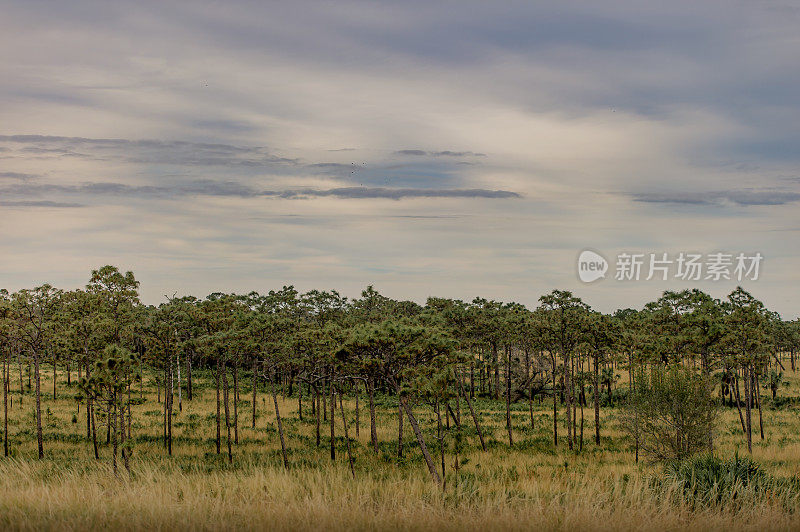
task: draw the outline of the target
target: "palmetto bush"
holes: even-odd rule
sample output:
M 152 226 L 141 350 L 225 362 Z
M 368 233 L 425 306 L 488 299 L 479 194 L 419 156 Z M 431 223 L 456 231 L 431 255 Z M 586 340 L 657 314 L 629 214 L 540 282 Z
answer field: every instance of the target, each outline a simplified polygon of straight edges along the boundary
M 776 478 L 764 471 L 759 464 L 748 457 L 739 457 L 737 452 L 732 458 L 725 459 L 709 454 L 701 454 L 685 460 L 669 462 L 665 467 L 665 473 L 660 486 L 682 496 L 691 506 L 740 505 L 747 504 L 776 503 L 797 511 L 800 498 L 799 483 L 797 479 L 786 479 Z

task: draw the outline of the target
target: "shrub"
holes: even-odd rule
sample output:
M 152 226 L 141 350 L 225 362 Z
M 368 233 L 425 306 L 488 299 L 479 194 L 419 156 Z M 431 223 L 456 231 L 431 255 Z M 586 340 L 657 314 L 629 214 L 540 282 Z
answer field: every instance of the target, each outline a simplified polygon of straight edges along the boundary
M 655 368 L 648 372 L 641 370 L 636 372 L 634 385 L 625 402 L 621 419 L 623 428 L 632 437 L 637 448 L 654 460 L 681 460 L 709 447 L 717 415 L 717 409 L 708 378 L 681 366 L 676 366 L 669 369 Z
M 752 503 L 760 501 L 766 497 L 781 500 L 791 505 L 798 495 L 797 482 L 783 479 L 776 479 L 764 471 L 759 464 L 746 457 L 740 458 L 737 453 L 733 458 L 724 460 L 710 454 L 702 454 L 686 460 L 671 462 L 665 467 L 664 487 L 675 487 L 689 504 L 704 506 L 738 503 Z

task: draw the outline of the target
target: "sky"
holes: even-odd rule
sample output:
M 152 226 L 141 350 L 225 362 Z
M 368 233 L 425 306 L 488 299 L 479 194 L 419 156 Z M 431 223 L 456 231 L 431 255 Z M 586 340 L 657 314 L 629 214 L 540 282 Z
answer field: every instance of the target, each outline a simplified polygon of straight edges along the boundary
M 740 284 L 787 320 L 800 315 L 800 4 L 786 1 L 562 2 L 206 2 L 0 1 L 0 286 L 14 291 L 47 282 L 68 289 L 85 286 L 91 270 L 108 263 L 136 273 L 143 301 L 157 304 L 173 294 L 203 296 L 212 292 L 264 292 L 291 284 L 301 291 L 335 289 L 352 298 L 369 284 L 388 297 L 424 302 L 428 296 L 515 301 L 535 308 L 541 295 L 555 288 L 571 290 L 595 309 L 639 308 L 665 291 L 696 287 L 722 298 Z M 682 252 L 763 255 L 758 279 L 615 280 L 615 258 L 622 252 L 676 256 Z M 585 248 L 596 251 L 611 263 L 609 275 L 590 284 L 579 281 L 576 260 Z

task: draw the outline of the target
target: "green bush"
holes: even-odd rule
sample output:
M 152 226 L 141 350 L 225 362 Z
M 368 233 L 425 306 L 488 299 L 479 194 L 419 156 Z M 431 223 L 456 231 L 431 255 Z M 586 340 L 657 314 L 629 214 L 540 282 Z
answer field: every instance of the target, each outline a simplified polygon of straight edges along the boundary
M 625 401 L 621 419 L 622 427 L 632 438 L 637 448 L 654 460 L 681 460 L 710 447 L 712 435 L 717 416 L 717 409 L 709 379 L 680 365 L 667 369 L 656 367 L 648 371 L 640 370 L 635 373 L 634 385 Z
M 756 503 L 768 498 L 781 501 L 790 506 L 797 504 L 798 492 L 797 480 L 777 479 L 765 472 L 760 465 L 747 457 L 739 457 L 738 453 L 732 458 L 725 460 L 707 453 L 684 460 L 671 462 L 666 465 L 662 486 L 676 488 L 686 501 L 695 506 L 707 506 L 738 503 Z

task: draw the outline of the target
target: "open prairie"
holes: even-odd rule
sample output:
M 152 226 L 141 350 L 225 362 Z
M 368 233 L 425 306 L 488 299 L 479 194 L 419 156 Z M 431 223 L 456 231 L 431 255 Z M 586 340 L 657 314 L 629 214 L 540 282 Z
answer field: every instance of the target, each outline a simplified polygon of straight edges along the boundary
M 100 460 L 96 460 L 86 434 L 85 406 L 76 403 L 75 374 L 67 387 L 65 372 L 59 371 L 54 401 L 52 373 L 43 368 L 42 393 L 44 459 L 37 459 L 33 395 L 27 387 L 27 366 L 22 372 L 24 393 L 19 393 L 19 369 L 12 365 L 9 401 L 9 457 L 0 461 L 0 526 L 4 529 L 80 529 L 105 527 L 119 529 L 424 529 L 463 530 L 498 529 L 603 529 L 613 530 L 688 529 L 766 530 L 798 528 L 797 497 L 741 499 L 703 508 L 680 496 L 678 488 L 655 481 L 663 477 L 662 466 L 641 461 L 636 464 L 630 441 L 617 427 L 618 407 L 601 407 L 601 446 L 595 445 L 591 401 L 585 410 L 583 450 L 568 451 L 564 436 L 554 448 L 551 403 L 534 401 L 533 429 L 527 403 L 512 405 L 514 446 L 508 446 L 503 401 L 473 400 L 488 448 L 483 452 L 462 400 L 460 412 L 464 437 L 457 472 L 454 468 L 455 419 L 450 419 L 445 444 L 446 481 L 443 488 L 432 482 L 408 423 L 404 430 L 403 459 L 398 458 L 396 397 L 376 395 L 378 454 L 371 449 L 366 395 L 361 388 L 358 436 L 352 392 L 344 403 L 355 470 L 351 476 L 340 411 L 335 410 L 335 461 L 330 458 L 329 420 L 323 420 L 320 447 L 315 442 L 316 418 L 304 386 L 303 419 L 299 420 L 297 385 L 291 398 L 277 393 L 290 466 L 284 470 L 272 396 L 261 382 L 256 395 L 256 429 L 252 428 L 251 381 L 243 376 L 238 404 L 238 444 L 232 444 L 232 462 L 228 460 L 224 424 L 220 454 L 215 451 L 216 396 L 212 372 L 197 371 L 192 401 L 182 392 L 182 411 L 174 398 L 172 456 L 168 455 L 163 436 L 163 395 L 152 374 L 134 386 L 131 394 L 144 400 L 132 407 L 130 472 L 112 473 L 111 448 L 98 425 Z M 764 440 L 754 436 L 753 457 L 769 474 L 784 478 L 800 478 L 800 378 L 789 371 L 777 407 L 764 389 Z M 721 414 L 715 439 L 716 452 L 721 456 L 746 455 L 747 448 L 735 407 L 725 407 Z M 433 409 L 421 404 L 413 407 L 432 454 L 440 460 Z

